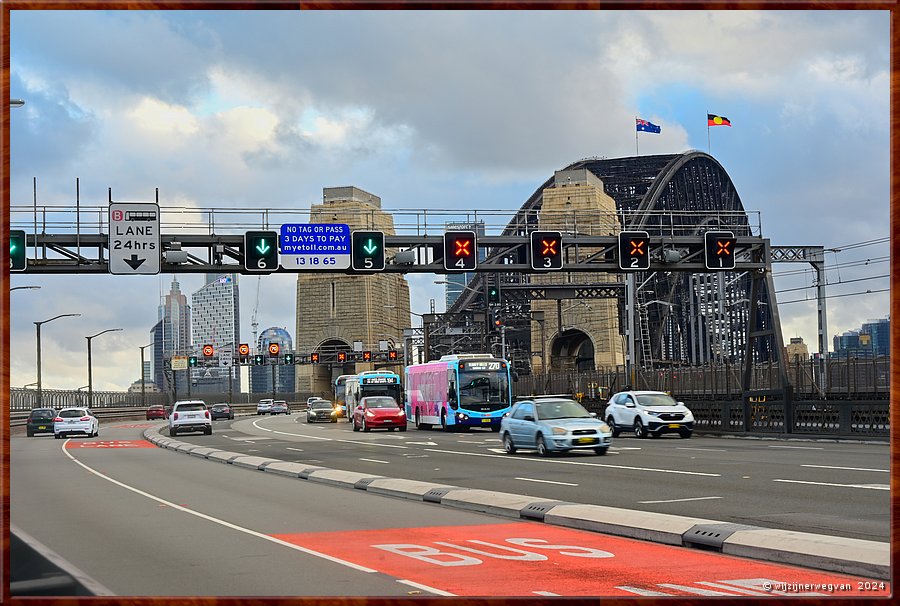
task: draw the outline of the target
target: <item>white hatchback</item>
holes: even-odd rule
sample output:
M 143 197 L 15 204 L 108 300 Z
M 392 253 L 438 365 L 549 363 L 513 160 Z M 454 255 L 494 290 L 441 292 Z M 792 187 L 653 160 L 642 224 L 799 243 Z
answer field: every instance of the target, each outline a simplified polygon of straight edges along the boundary
M 59 439 L 73 433 L 77 433 L 84 434 L 88 437 L 94 437 L 99 436 L 99 421 L 88 408 L 71 407 L 61 409 L 54 419 L 54 438 Z
M 202 431 L 207 435 L 212 435 L 212 422 L 210 412 L 204 402 L 199 400 L 193 400 L 191 401 L 179 401 L 174 404 L 168 420 L 169 428 L 169 435 L 175 437 L 180 431 Z

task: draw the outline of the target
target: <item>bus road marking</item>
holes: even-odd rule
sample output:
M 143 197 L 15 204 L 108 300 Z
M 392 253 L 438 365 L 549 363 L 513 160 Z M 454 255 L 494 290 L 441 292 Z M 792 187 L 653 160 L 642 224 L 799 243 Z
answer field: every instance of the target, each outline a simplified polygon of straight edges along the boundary
M 575 486 L 579 486 L 579 484 L 575 483 L 564 482 L 539 479 L 526 478 L 522 477 L 515 477 L 514 479 L 518 480 L 536 482 L 558 485 Z

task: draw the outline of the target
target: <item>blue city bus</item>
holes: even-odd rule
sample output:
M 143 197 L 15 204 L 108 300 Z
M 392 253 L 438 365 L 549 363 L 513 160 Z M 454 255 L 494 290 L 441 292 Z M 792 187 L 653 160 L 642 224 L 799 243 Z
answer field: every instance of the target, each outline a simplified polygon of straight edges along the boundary
M 417 429 L 429 429 L 433 425 L 440 425 L 443 430 L 450 431 L 458 427 L 490 427 L 493 432 L 499 432 L 501 419 L 510 409 L 512 402 L 511 369 L 507 361 L 487 354 L 460 354 L 444 356 L 438 361 L 406 366 L 406 410 L 407 418 L 414 421 Z
M 391 397 L 397 402 L 398 407 L 402 406 L 401 386 L 400 377 L 397 373 L 387 370 L 375 370 L 373 371 L 364 371 L 358 374 L 347 377 L 344 387 L 348 418 L 352 418 L 353 411 L 363 397 L 374 396 L 386 396 Z

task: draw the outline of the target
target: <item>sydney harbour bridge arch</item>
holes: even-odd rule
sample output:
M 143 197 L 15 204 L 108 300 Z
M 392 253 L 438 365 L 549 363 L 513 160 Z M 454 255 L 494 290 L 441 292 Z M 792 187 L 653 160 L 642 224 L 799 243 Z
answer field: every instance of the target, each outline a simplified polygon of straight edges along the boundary
M 771 277 L 731 271 L 704 273 L 658 271 L 634 273 L 633 305 L 626 305 L 625 288 L 618 288 L 614 297 L 591 298 L 589 288 L 578 289 L 570 298 L 587 300 L 534 300 L 515 296 L 516 289 L 528 284 L 574 285 L 586 283 L 623 285 L 625 274 L 477 274 L 447 313 L 450 317 L 481 311 L 503 318 L 507 351 L 518 369 L 533 372 L 611 367 L 624 364 L 625 332 L 632 314 L 635 363 L 644 368 L 742 363 L 748 356 L 754 362 L 778 362 L 782 356 L 782 343 Z M 665 244 L 665 236 L 700 235 L 707 231 L 729 230 L 736 236 L 760 236 L 759 219 L 746 211 L 731 178 L 715 158 L 698 150 L 676 154 L 613 158 L 588 158 L 572 163 L 556 173 L 535 190 L 508 223 L 502 235 L 523 235 L 538 229 L 561 230 L 564 245 L 567 234 L 615 235 L 619 231 L 644 230 L 651 236 L 663 236 L 663 249 L 652 252 L 675 266 L 685 251 Z M 488 283 L 499 284 L 504 301 L 489 311 L 479 294 Z M 598 252 L 567 247 L 566 254 L 582 259 Z M 489 250 L 488 259 L 504 256 L 505 250 Z M 754 338 L 747 338 L 752 324 Z

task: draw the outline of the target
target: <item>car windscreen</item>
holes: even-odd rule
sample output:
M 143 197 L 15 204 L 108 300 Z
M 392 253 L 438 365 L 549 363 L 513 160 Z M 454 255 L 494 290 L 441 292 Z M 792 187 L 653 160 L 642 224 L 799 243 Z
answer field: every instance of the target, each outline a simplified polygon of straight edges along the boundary
M 576 418 L 591 418 L 589 412 L 577 402 L 567 400 L 559 401 L 536 402 L 537 417 L 541 420 Z
M 326 401 L 315 401 L 310 404 L 311 408 L 318 410 L 330 410 L 332 407 L 331 403 Z
M 398 408 L 398 405 L 394 399 L 385 397 L 371 397 L 365 399 L 365 404 L 367 408 Z
M 82 417 L 87 415 L 86 411 L 82 409 L 72 409 L 68 410 L 64 410 L 59 413 L 59 417 L 64 418 L 75 418 Z
M 677 402 L 670 396 L 666 394 L 637 394 L 638 402 L 643 406 L 676 406 Z
M 36 409 L 31 411 L 30 418 L 35 419 L 51 419 L 54 415 L 54 411 L 50 409 Z
M 206 409 L 205 405 L 200 403 L 190 403 L 186 404 L 181 404 L 176 407 L 176 412 L 199 411 L 207 410 Z

